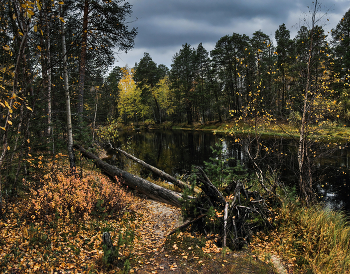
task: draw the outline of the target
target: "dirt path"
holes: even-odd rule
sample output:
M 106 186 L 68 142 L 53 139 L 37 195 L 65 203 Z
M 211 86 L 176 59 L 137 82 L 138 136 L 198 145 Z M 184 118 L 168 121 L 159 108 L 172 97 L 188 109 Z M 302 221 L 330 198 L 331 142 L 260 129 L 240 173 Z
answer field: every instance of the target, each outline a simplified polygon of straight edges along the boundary
M 158 252 L 163 246 L 165 242 L 167 236 L 170 232 L 181 224 L 182 217 L 181 216 L 181 210 L 175 207 L 151 200 L 144 200 L 143 203 L 144 203 L 143 208 L 144 213 L 143 219 L 144 221 L 137 231 L 141 238 L 140 244 L 145 245 L 149 252 Z
M 235 273 L 288 273 L 283 270 L 256 260 L 247 252 L 231 252 L 223 255 L 220 248 L 213 247 L 214 252 L 202 254 L 205 247 L 198 247 L 199 244 L 194 237 L 188 234 L 187 238 L 177 236 L 169 242 L 166 243 L 167 235 L 174 229 L 182 224 L 181 210 L 177 208 L 151 200 L 143 200 L 141 205 L 143 213 L 142 222 L 136 232 L 140 240 L 135 244 L 135 254 L 139 257 L 138 261 L 139 265 L 131 270 L 131 273 Z M 187 242 L 190 238 L 194 242 Z

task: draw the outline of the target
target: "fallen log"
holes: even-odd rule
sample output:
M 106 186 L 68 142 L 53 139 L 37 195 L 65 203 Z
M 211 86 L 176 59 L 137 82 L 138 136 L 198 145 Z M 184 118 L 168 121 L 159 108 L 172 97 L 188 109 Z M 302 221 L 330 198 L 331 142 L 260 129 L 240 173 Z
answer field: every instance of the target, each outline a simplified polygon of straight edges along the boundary
M 196 168 L 198 171 L 197 176 L 197 180 L 201 182 L 200 188 L 201 188 L 210 200 L 212 202 L 216 205 L 216 206 L 224 208 L 226 202 L 222 194 L 211 182 L 205 173 L 201 168 L 197 166 Z
M 120 179 L 124 184 L 133 189 L 134 189 L 152 199 L 178 207 L 181 207 L 182 203 L 182 195 L 178 193 L 159 186 L 144 179 L 137 176 L 131 174 L 107 163 L 99 159 L 97 156 L 81 147 L 80 145 L 75 144 L 73 147 L 79 151 L 85 157 L 93 160 L 96 166 L 102 170 L 107 174 L 112 177 L 116 177 Z
M 157 168 L 152 166 L 141 160 L 131 155 L 124 151 L 119 148 L 114 149 L 116 150 L 124 155 L 128 158 L 131 159 L 144 167 L 160 177 L 172 183 L 181 189 L 188 188 L 190 188 L 190 186 L 185 183 L 162 171 Z

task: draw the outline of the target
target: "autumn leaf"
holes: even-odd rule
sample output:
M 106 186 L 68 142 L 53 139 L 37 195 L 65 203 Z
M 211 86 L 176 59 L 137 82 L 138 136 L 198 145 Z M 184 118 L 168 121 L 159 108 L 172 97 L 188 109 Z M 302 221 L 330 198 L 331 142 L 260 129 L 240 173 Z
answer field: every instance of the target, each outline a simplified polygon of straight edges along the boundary
M 39 2 L 39 0 L 37 0 L 36 3 L 37 7 L 39 11 L 41 10 L 41 6 Z

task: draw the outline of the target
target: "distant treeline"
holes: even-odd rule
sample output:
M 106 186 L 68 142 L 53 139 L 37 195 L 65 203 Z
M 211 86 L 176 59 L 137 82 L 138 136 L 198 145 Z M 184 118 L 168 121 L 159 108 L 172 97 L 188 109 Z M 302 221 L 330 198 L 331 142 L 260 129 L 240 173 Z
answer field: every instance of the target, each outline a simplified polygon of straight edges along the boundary
M 310 64 L 312 106 L 312 122 L 320 123 L 326 120 L 348 122 L 350 118 L 349 81 L 350 65 L 350 11 L 348 11 L 328 36 L 321 26 L 315 26 L 311 35 L 311 30 L 303 25 L 293 40 L 290 36 L 290 32 L 283 23 L 275 32 L 275 40 L 278 45 L 273 45 L 271 37 L 257 30 L 252 37 L 235 33 L 220 38 L 215 47 L 210 53 L 200 44 L 195 48 L 186 43 L 173 57 L 170 71 L 163 65 L 157 65 L 148 53 L 132 68 L 115 68 L 105 83 L 105 87 L 114 92 L 113 102 L 111 106 L 114 117 L 125 123 L 132 122 L 146 121 L 159 123 L 166 120 L 176 122 L 203 122 L 211 120 L 221 121 L 234 117 L 272 116 L 278 119 L 298 119 L 302 111 L 307 75 L 307 65 L 311 43 L 312 49 Z

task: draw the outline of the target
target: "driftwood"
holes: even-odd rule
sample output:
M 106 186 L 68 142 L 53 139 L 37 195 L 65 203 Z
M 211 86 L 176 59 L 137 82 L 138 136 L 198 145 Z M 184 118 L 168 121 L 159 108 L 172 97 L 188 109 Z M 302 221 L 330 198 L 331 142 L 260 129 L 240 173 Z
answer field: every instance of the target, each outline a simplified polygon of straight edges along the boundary
M 97 156 L 80 146 L 75 144 L 73 147 L 81 152 L 84 157 L 88 158 L 93 160 L 96 166 L 102 170 L 107 174 L 112 177 L 116 177 L 121 180 L 122 183 L 133 189 L 134 189 L 152 199 L 178 207 L 181 207 L 182 202 L 182 195 L 178 193 L 159 186 L 137 176 L 131 174 L 127 172 L 109 164 L 99 159 Z
M 131 159 L 144 167 L 160 177 L 172 183 L 176 186 L 180 188 L 180 189 L 189 188 L 190 186 L 180 180 L 179 180 L 168 174 L 163 171 L 160 170 L 155 167 L 150 165 L 143 161 L 135 157 L 120 149 L 121 148 L 116 148 L 115 150 L 121 153 L 127 157 L 127 158 Z

